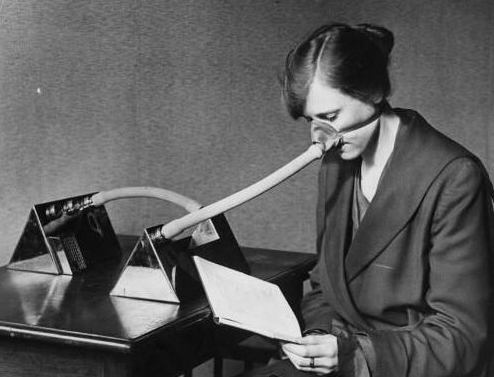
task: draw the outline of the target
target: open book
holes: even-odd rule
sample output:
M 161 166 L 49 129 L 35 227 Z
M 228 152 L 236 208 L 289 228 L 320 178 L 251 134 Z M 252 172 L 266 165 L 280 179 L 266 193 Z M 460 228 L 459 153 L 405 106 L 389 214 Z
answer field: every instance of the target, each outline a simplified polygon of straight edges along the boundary
M 219 265 L 197 256 L 193 257 L 216 323 L 230 326 L 254 332 L 270 338 L 294 342 L 301 336 L 301 330 L 296 317 L 280 289 L 277 285 L 262 280 L 226 267 Z

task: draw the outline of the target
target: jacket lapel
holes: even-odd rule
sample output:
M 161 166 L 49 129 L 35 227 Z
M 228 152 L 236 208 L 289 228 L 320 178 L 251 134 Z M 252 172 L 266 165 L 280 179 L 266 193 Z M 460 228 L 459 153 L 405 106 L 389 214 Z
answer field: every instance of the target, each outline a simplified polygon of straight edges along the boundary
M 320 194 L 318 206 L 318 250 L 325 250 L 321 254 L 321 262 L 325 267 L 328 273 L 321 276 L 326 280 L 322 283 L 327 299 L 335 310 L 346 320 L 357 327 L 365 328 L 369 327 L 355 309 L 347 287 L 344 264 L 345 255 L 351 240 L 351 210 L 355 168 L 359 165 L 359 161 L 342 161 L 336 153 L 330 152 L 324 159 L 320 175 Z
M 437 132 L 431 127 L 415 112 L 406 112 L 397 111 L 401 120 L 395 147 L 398 152 L 393 154 L 390 164 L 362 221 L 347 254 L 345 263 L 348 284 L 378 256 L 407 223 L 413 215 L 432 182 L 446 164 L 452 157 L 451 153 L 434 153 L 442 148 L 434 144 L 438 142 Z M 458 152 L 458 147 L 448 149 L 452 152 Z M 444 152 L 444 141 L 442 149 Z

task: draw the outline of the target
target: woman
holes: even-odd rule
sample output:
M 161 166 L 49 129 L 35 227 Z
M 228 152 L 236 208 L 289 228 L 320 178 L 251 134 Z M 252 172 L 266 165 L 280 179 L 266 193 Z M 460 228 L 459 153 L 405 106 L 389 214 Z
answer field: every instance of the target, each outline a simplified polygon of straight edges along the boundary
M 345 376 L 488 376 L 492 351 L 489 346 L 492 315 L 490 311 L 493 235 L 492 186 L 480 161 L 467 150 L 433 128 L 414 110 L 392 109 L 386 101 L 390 88 L 387 66 L 393 43 L 393 34 L 385 28 L 366 24 L 353 27 L 342 24 L 331 24 L 318 29 L 288 55 L 284 80 L 283 94 L 289 112 L 295 118 L 304 117 L 310 122 L 314 140 L 326 136 L 344 135 L 338 145 L 326 154 L 320 168 L 317 219 L 317 245 L 319 261 L 311 275 L 313 289 L 302 301 L 304 334 L 299 343 L 284 343 L 281 348 L 288 359 L 252 373 L 257 376 L 294 376 L 307 373 L 327 374 L 335 372 Z

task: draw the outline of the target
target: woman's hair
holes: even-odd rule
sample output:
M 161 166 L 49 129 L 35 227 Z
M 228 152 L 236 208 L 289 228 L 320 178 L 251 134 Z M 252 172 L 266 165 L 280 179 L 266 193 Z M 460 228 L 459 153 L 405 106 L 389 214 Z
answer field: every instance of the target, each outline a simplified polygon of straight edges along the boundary
M 361 24 L 354 26 L 336 23 L 319 27 L 288 54 L 284 73 L 282 78 L 283 90 L 283 100 L 291 116 L 295 119 L 303 115 L 309 87 L 316 76 L 329 86 L 340 90 L 344 93 L 365 102 L 371 102 L 380 97 L 384 100 L 390 94 L 390 82 L 388 72 L 389 55 L 393 47 L 394 39 L 392 32 L 383 27 L 367 24 Z

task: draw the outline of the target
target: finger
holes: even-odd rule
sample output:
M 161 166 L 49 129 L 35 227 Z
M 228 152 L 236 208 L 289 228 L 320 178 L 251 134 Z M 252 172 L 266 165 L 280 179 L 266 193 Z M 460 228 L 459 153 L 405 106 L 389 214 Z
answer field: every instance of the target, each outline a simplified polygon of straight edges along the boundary
M 303 371 L 324 374 L 330 373 L 336 369 L 336 359 L 332 358 L 314 358 L 314 366 L 311 366 L 311 362 L 310 358 L 304 358 L 292 353 L 288 352 L 286 354 L 296 369 Z
M 300 345 L 306 346 L 309 353 L 308 356 L 322 357 L 327 356 L 333 357 L 337 354 L 338 350 L 337 338 L 330 334 L 328 335 L 313 335 L 303 338 L 304 343 Z
M 282 345 L 282 348 L 285 348 L 297 353 L 298 354 L 302 356 L 308 356 L 307 351 L 308 350 L 317 346 L 319 345 L 305 344 L 290 343 L 286 343 Z
M 337 339 L 334 335 L 328 334 L 321 334 L 317 335 L 308 335 L 299 339 L 299 343 L 297 344 L 305 345 L 309 345 L 313 344 L 313 345 L 325 343 L 326 344 L 336 344 L 337 340 Z
M 331 368 L 317 367 L 313 368 L 301 367 L 302 368 L 297 368 L 298 370 L 306 372 L 313 373 L 317 374 L 322 375 L 328 374 L 333 372 L 337 369 L 333 368 Z
M 286 354 L 289 359 L 293 365 L 296 369 L 311 372 L 315 372 L 314 368 L 311 368 L 309 359 L 305 359 L 295 354 L 288 352 Z
M 297 355 L 298 356 L 303 357 L 312 356 L 308 354 L 309 350 L 306 348 L 309 346 L 296 345 L 298 344 L 291 343 L 287 343 L 287 344 L 282 345 L 282 349 L 289 352 Z
M 296 354 L 292 353 L 288 351 L 286 354 L 294 364 L 300 367 L 311 368 L 311 361 L 313 358 L 313 367 L 334 368 L 337 364 L 337 357 L 302 357 Z
M 292 363 L 297 369 L 301 367 L 302 359 L 301 357 L 289 351 L 285 351 L 285 354 L 289 359 Z
M 328 356 L 330 357 L 334 356 L 337 351 L 333 347 L 332 343 L 328 344 L 325 343 L 313 345 L 300 345 L 289 343 L 291 344 L 286 344 L 282 346 L 282 350 L 287 350 L 301 357 L 324 357 Z

